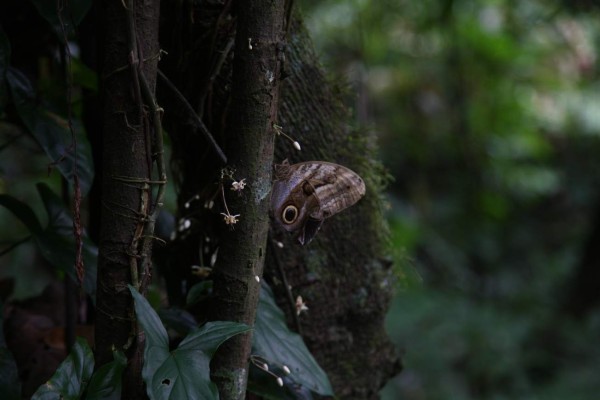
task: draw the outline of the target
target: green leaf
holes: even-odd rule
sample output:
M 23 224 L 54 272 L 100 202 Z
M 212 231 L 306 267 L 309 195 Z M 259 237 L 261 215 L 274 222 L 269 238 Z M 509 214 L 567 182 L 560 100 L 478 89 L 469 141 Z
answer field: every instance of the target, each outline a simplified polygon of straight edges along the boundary
M 76 134 L 77 144 L 77 152 L 72 147 L 72 139 L 67 121 L 43 108 L 37 103 L 35 91 L 26 76 L 14 68 L 9 68 L 6 75 L 7 82 L 18 114 L 25 126 L 49 157 L 52 163 L 56 163 L 56 167 L 69 182 L 73 182 L 74 167 L 76 166 L 82 193 L 85 197 L 91 186 L 94 173 L 90 145 L 78 124 L 74 120 L 73 127 Z
M 97 92 L 98 88 L 98 78 L 97 73 L 86 65 L 78 58 L 73 58 L 72 60 L 73 83 L 83 88 L 88 89 L 92 91 Z
M 0 326 L 0 391 L 4 400 L 21 400 L 21 387 L 17 367 L 11 352 L 8 350 L 4 336 L 3 325 L 4 306 L 0 300 Z
M 86 340 L 78 337 L 69 355 L 61 364 L 50 380 L 38 388 L 31 400 L 53 400 L 57 399 L 72 400 L 79 399 L 91 377 L 94 367 L 94 360 L 92 352 Z
M 212 357 L 220 345 L 231 337 L 241 333 L 247 332 L 252 329 L 245 324 L 228 321 L 217 321 L 215 322 L 209 322 L 204 325 L 198 330 L 188 335 L 179 345 L 178 350 L 200 350 L 210 358 Z
M 224 341 L 237 334 L 251 330 L 248 326 L 233 322 L 209 322 L 199 329 L 187 336 L 173 352 L 169 352 L 167 333 L 158 316 L 143 296 L 130 285 L 129 287 L 134 299 L 137 318 L 146 336 L 145 358 L 142 374 L 147 386 L 147 392 L 150 399 L 218 399 L 218 392 L 216 386 L 210 380 L 210 372 L 209 367 L 210 359 L 216 350 Z
M 73 221 L 69 211 L 59 197 L 45 184 L 38 184 L 37 188 L 45 207 L 48 217 L 48 226 L 44 231 L 34 235 L 34 239 L 45 259 L 56 268 L 66 271 L 73 280 L 77 282 L 77 275 L 75 270 L 76 246 L 73 231 Z M 85 269 L 83 288 L 86 293 L 95 299 L 96 288 L 97 268 L 98 251 L 97 247 L 84 233 L 82 253 Z
M 61 41 L 64 41 L 62 30 L 58 13 L 59 9 L 58 4 L 65 4 L 65 8 L 61 12 L 64 25 L 64 29 L 67 34 L 74 32 L 74 28 L 73 24 L 78 25 L 87 13 L 91 5 L 91 0 L 71 0 L 65 3 L 45 0 L 30 0 L 37 9 L 40 14 L 52 27 Z
M 287 390 L 294 392 L 302 392 L 302 389 L 307 389 L 324 396 L 333 396 L 333 390 L 326 374 L 318 364 L 299 335 L 290 331 L 287 327 L 284 314 L 275 302 L 271 289 L 263 282 L 261 289 L 254 334 L 253 353 L 262 357 L 279 368 L 284 365 L 290 369 L 291 374 L 285 376 L 284 383 Z M 283 397 L 284 390 L 280 389 Z
M 189 291 L 186 298 L 186 305 L 188 306 L 196 304 L 202 301 L 208 297 L 212 292 L 213 283 L 212 280 L 208 280 L 197 283 L 193 286 Z
M 122 375 L 127 363 L 127 358 L 122 352 L 118 351 L 113 352 L 114 357 L 113 361 L 100 367 L 92 376 L 91 380 L 88 386 L 85 398 L 87 400 L 121 400 Z
M 161 320 L 169 329 L 173 329 L 178 333 L 183 336 L 194 330 L 198 329 L 198 324 L 192 314 L 182 309 L 174 307 L 167 309 L 161 309 L 158 313 Z
M 177 349 L 172 352 L 168 358 L 161 362 L 150 382 L 146 382 L 150 389 L 148 393 L 151 399 L 219 399 L 218 392 L 215 384 L 210 381 L 210 360 L 219 346 L 231 337 L 240 333 L 247 332 L 251 329 L 243 324 L 227 321 L 209 322 L 196 331 L 187 336 L 180 344 Z
M 9 195 L 0 194 L 0 205 L 3 206 L 13 213 L 28 229 L 33 234 L 39 234 L 43 230 L 40 222 L 32 209 L 25 203 Z

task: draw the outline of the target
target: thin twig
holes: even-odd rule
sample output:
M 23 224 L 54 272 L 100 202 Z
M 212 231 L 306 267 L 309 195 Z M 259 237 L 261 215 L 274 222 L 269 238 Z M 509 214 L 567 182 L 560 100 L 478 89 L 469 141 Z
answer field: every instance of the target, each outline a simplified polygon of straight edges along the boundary
M 62 13 L 64 6 L 61 0 L 57 0 L 57 14 L 63 37 L 67 60 L 66 59 L 67 73 L 66 91 L 67 97 L 67 121 L 69 130 L 71 135 L 73 154 L 72 166 L 74 194 L 73 207 L 73 229 L 76 247 L 75 264 L 75 268 L 78 280 L 79 286 L 83 288 L 83 282 L 85 270 L 82 252 L 83 248 L 83 229 L 81 221 L 81 213 L 80 209 L 82 197 L 78 171 L 78 157 L 77 140 L 72 121 L 72 96 L 73 76 L 71 63 L 72 59 L 65 27 L 62 17 Z
M 235 42 L 233 37 L 231 38 L 226 45 L 216 63 L 212 71 L 210 76 L 201 92 L 201 97 L 199 102 L 198 111 L 199 117 L 201 120 L 204 110 L 204 106 L 209 90 L 221 69 L 223 65 Z
M 196 126 L 196 128 L 200 130 L 224 165 L 227 164 L 227 158 L 223 151 L 217 143 L 208 129 L 203 122 L 198 116 L 192 107 L 184 96 L 166 76 L 158 69 L 158 75 L 168 89 L 172 91 L 172 92 L 191 118 L 189 119 L 194 122 Z

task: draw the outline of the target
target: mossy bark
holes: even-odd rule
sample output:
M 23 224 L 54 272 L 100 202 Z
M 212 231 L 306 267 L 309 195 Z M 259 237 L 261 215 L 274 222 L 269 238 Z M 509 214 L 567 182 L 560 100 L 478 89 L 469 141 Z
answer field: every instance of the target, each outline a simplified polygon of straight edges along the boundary
M 273 239 L 284 242 L 283 249 L 264 242 L 264 208 L 253 205 L 267 192 L 264 181 L 272 163 L 250 134 L 245 133 L 233 142 L 227 132 L 234 132 L 233 126 L 240 123 L 235 112 L 235 82 L 230 85 L 232 60 L 237 58 L 241 62 L 251 43 L 254 50 L 265 44 L 253 34 L 243 33 L 241 47 L 239 38 L 234 48 L 228 45 L 236 29 L 236 17 L 241 19 L 241 11 L 209 4 L 185 2 L 165 8 L 162 14 L 168 19 L 179 18 L 180 23 L 165 34 L 162 46 L 171 55 L 165 60 L 164 71 L 201 115 L 217 141 L 226 145 L 226 152 L 231 164 L 237 165 L 236 179 L 246 178 L 256 186 L 239 197 L 228 194 L 227 201 L 232 213 L 242 215 L 234 231 L 224 231 L 219 198 L 214 194 L 221 164 L 208 145 L 181 116 L 173 117 L 166 108 L 165 121 L 173 139 L 173 165 L 180 188 L 180 218 L 193 220 L 192 228 L 180 234 L 172 244 L 172 256 L 168 258 L 171 287 L 178 289 L 177 280 L 184 280 L 190 285 L 198 279 L 190 271 L 190 265 L 206 265 L 218 247 L 217 276 L 222 296 L 248 291 L 254 274 L 261 275 L 257 265 L 266 254 L 265 277 L 272 285 L 279 303 L 289 316 L 290 326 L 294 327 L 295 306 L 289 300 L 278 267 L 284 270 L 294 298 L 301 294 L 310 309 L 299 318 L 299 328 L 311 351 L 328 374 L 338 397 L 353 399 L 375 399 L 380 388 L 399 368 L 398 358 L 385 332 L 383 324 L 394 282 L 386 250 L 386 228 L 382 213 L 382 170 L 376 160 L 374 140 L 368 133 L 352 128 L 352 116 L 341 100 L 347 95 L 326 77 L 313 50 L 311 40 L 297 17 L 288 29 L 287 45 L 279 56 L 283 63 L 283 76 L 277 122 L 283 130 L 301 143 L 303 151 L 297 152 L 289 141 L 278 136 L 275 145 L 275 163 L 287 158 L 292 162 L 316 160 L 335 162 L 351 168 L 363 177 L 367 186 L 367 194 L 358 204 L 326 221 L 313 242 L 303 248 L 286 234 L 273 229 Z M 237 241 L 253 241 L 256 245 L 235 256 Z M 252 148 L 258 164 L 240 161 L 240 152 L 244 153 Z M 205 310 L 214 307 L 209 303 L 195 311 L 199 321 L 206 319 Z M 249 173 L 256 168 L 265 173 L 257 183 Z M 245 266 L 240 276 L 230 274 L 233 265 Z M 176 302 L 184 297 L 175 290 L 170 298 Z M 159 89 L 164 97 L 163 105 L 169 103 L 168 91 Z M 262 85 L 269 67 L 257 78 Z M 191 22 L 188 15 L 204 16 Z M 244 309 L 247 304 L 235 304 L 234 308 Z M 252 95 L 250 100 L 255 101 L 261 96 Z M 257 220 L 258 225 L 246 225 Z

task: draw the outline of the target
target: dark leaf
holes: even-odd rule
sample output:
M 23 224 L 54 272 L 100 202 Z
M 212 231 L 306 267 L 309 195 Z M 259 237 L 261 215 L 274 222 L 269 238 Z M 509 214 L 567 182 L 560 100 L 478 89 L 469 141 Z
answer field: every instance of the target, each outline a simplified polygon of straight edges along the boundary
M 97 92 L 98 88 L 98 77 L 95 71 L 90 68 L 84 64 L 81 60 L 77 58 L 73 58 L 72 61 L 73 83 L 76 85 L 94 92 Z
M 17 111 L 22 122 L 48 156 L 53 164 L 68 181 L 72 182 L 75 165 L 77 170 L 83 197 L 87 194 L 91 185 L 94 173 L 90 145 L 78 123 L 73 123 L 73 128 L 76 133 L 77 145 L 75 150 L 67 121 L 43 108 L 37 104 L 35 93 L 28 79 L 19 71 L 13 68 L 9 68 L 6 75 L 7 82 Z
M 161 320 L 166 326 L 182 335 L 187 335 L 191 331 L 198 329 L 198 324 L 194 317 L 188 312 L 184 310 L 177 308 L 172 307 L 168 309 L 158 311 Z
M 122 352 L 118 351 L 113 352 L 114 357 L 113 361 L 100 367 L 93 375 L 87 389 L 85 400 L 121 400 L 122 375 L 127 363 L 127 358 Z
M 53 28 L 59 38 L 64 42 L 64 39 L 58 13 L 60 11 L 64 26 L 64 31 L 68 34 L 74 32 L 74 26 L 79 24 L 90 8 L 92 0 L 71 0 L 67 2 L 61 2 L 45 0 L 30 0 L 35 6 L 42 17 L 48 21 Z M 59 9 L 59 5 L 63 5 L 63 9 Z
M 208 297 L 211 293 L 213 284 L 211 280 L 206 280 L 208 281 L 203 281 L 196 284 L 190 289 L 187 295 L 186 302 L 187 306 L 193 305 L 198 303 L 202 301 Z
M 280 368 L 284 365 L 288 367 L 291 373 L 285 377 L 284 383 L 288 392 L 296 392 L 301 393 L 305 388 L 324 396 L 333 396 L 333 390 L 326 374 L 321 368 L 307 348 L 302 339 L 299 335 L 290 331 L 287 327 L 284 314 L 274 301 L 272 290 L 264 283 L 261 288 L 259 304 L 255 326 L 253 353 L 262 357 L 276 368 Z
M 92 352 L 85 339 L 77 338 L 69 356 L 63 361 L 52 378 L 38 389 L 33 396 L 31 400 L 53 400 L 57 399 L 72 400 L 79 399 L 91 377 L 94 367 L 94 360 Z
M 224 341 L 237 334 L 248 331 L 250 328 L 242 324 L 231 322 L 212 322 L 206 324 L 198 330 L 187 336 L 173 352 L 169 352 L 167 333 L 158 316 L 143 296 L 131 286 L 130 287 L 135 303 L 136 313 L 138 320 L 146 335 L 145 359 L 142 374 L 147 386 L 147 392 L 150 399 L 201 399 L 205 400 L 218 399 L 218 392 L 216 386 L 210 380 L 210 372 L 209 367 L 210 359 L 216 350 Z
M 31 208 L 25 203 L 9 195 L 0 194 L 0 205 L 3 206 L 13 213 L 28 229 L 32 234 L 38 234 L 42 232 L 42 227 L 40 222 L 35 214 Z

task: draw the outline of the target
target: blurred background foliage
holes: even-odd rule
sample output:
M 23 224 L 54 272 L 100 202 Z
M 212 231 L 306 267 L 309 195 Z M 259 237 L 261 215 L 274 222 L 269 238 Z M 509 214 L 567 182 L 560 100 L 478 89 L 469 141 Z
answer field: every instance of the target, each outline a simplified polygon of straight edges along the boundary
M 300 6 L 322 60 L 332 76 L 344 76 L 349 83 L 346 100 L 355 110 L 355 124 L 377 136 L 383 160 L 394 180 L 389 186 L 390 248 L 396 259 L 398 294 L 392 304 L 387 323 L 389 334 L 403 355 L 404 371 L 382 390 L 382 399 L 596 399 L 600 384 L 600 226 L 600 93 L 597 47 L 600 42 L 600 13 L 594 1 L 508 0 L 378 0 L 300 0 Z M 23 129 L 5 91 L 0 91 L 0 192 L 28 202 L 45 227 L 48 218 L 33 182 L 45 182 L 57 193 L 65 192 L 65 182 L 58 173 L 47 174 L 48 157 L 41 145 Z M 64 86 L 61 55 L 52 52 L 60 38 L 41 18 L 34 36 L 39 49 L 0 43 L 0 66 L 9 63 L 35 79 L 35 102 L 44 115 L 65 115 Z M 0 206 L 0 279 L 13 277 L 12 299 L 25 299 L 39 294 L 57 272 L 43 261 L 31 241 L 22 242 L 30 233 L 10 212 Z M 97 82 L 74 53 L 74 79 L 79 88 L 73 93 L 74 115 L 80 120 L 85 90 L 96 91 Z M 2 26 L 8 37 L 16 38 L 22 23 L 5 19 Z M 64 129 L 64 121 L 53 118 L 55 129 Z
M 404 371 L 381 391 L 383 399 L 596 399 L 600 388 L 599 304 L 600 290 L 600 192 L 600 91 L 597 48 L 600 38 L 600 13 L 594 2 L 535 0 L 444 0 L 302 0 L 300 5 L 320 56 L 332 75 L 341 74 L 351 83 L 348 100 L 356 112 L 356 124 L 377 134 L 383 160 L 394 180 L 389 187 L 391 246 L 398 271 L 398 292 L 388 316 L 388 332 L 403 355 Z

